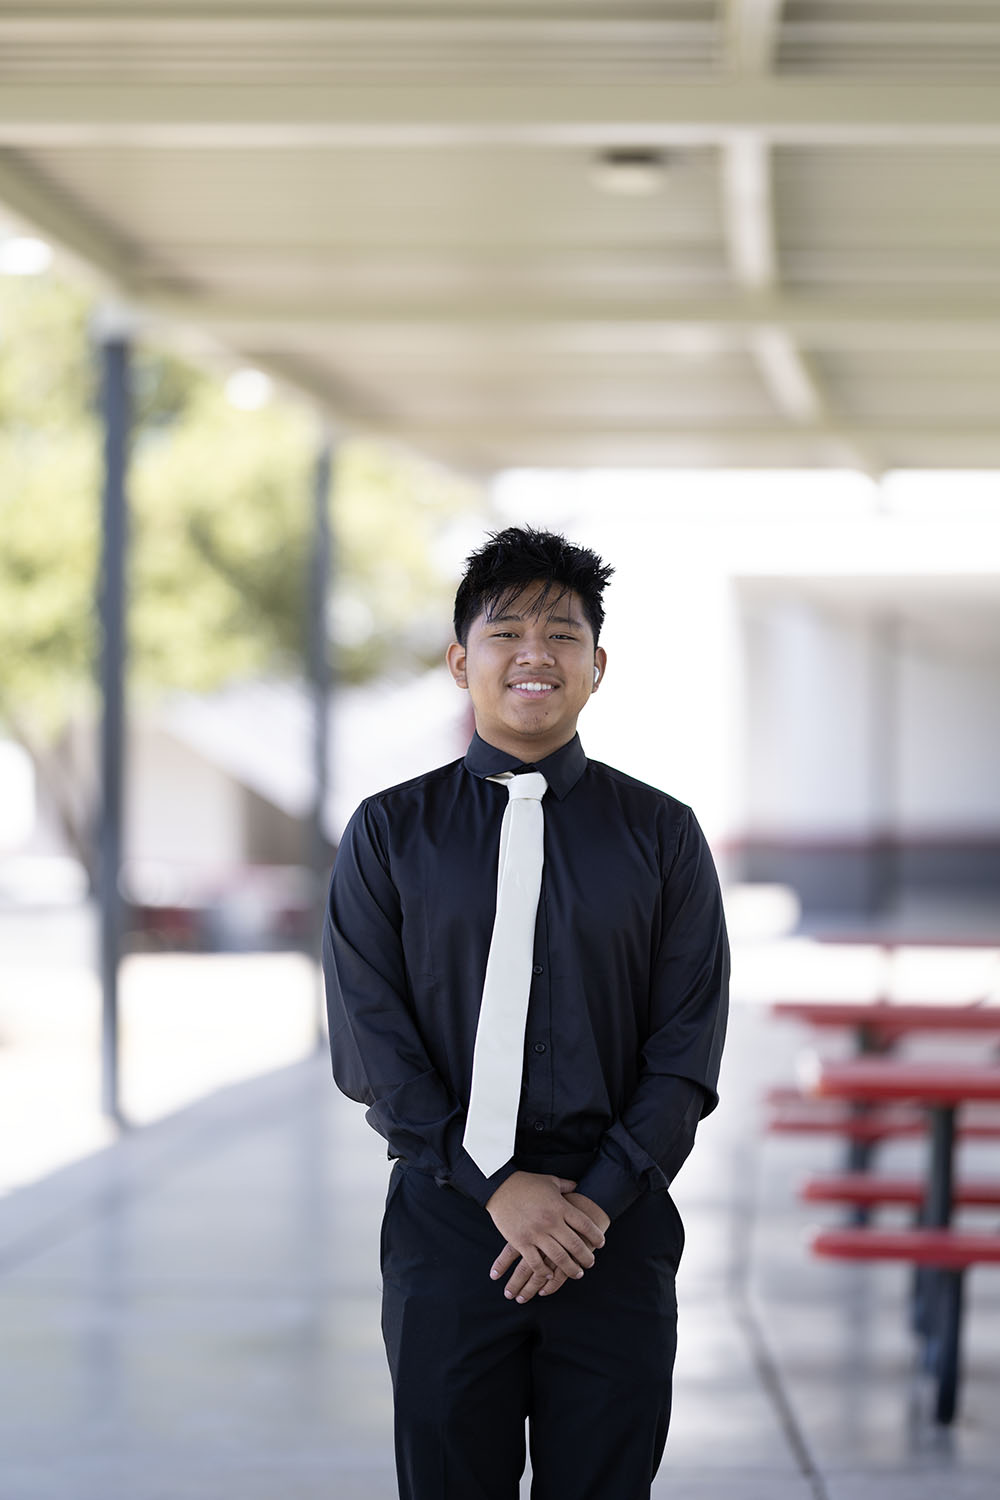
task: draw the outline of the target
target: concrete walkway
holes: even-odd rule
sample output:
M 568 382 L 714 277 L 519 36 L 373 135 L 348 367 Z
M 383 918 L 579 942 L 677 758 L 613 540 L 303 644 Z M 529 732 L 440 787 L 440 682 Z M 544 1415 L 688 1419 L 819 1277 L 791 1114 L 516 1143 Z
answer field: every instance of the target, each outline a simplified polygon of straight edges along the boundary
M 0 1200 L 0 1498 L 11 1500 L 393 1500 L 390 1396 L 378 1329 L 377 1239 L 387 1163 L 359 1108 L 339 1099 L 322 1056 L 224 1089 Z M 827 1145 L 761 1139 L 757 1126 L 759 1092 L 767 1081 L 788 1077 L 801 1038 L 746 1002 L 735 1009 L 723 1087 L 725 1106 L 707 1123 L 676 1190 L 689 1235 L 679 1289 L 681 1319 L 674 1422 L 655 1496 L 662 1500 L 996 1500 L 1000 1489 L 1000 1276 L 986 1268 L 972 1274 L 961 1420 L 946 1434 L 930 1426 L 906 1328 L 904 1271 L 811 1263 L 802 1243 L 808 1219 L 792 1192 L 800 1171 L 834 1163 Z M 969 1170 L 1000 1172 L 994 1147 Z

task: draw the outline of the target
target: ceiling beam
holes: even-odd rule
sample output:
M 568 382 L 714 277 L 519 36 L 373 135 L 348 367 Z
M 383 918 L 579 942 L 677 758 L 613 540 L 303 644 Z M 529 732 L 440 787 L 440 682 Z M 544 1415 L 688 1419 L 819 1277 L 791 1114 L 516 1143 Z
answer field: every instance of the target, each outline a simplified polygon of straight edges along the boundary
M 26 228 L 49 239 L 88 269 L 104 276 L 118 289 L 128 294 L 135 291 L 134 259 L 125 245 L 35 172 L 14 153 L 0 149 L 0 204 Z
M 548 420 L 543 417 L 520 416 L 514 421 L 442 421 L 435 418 L 420 420 L 400 415 L 394 422 L 394 430 L 458 440 L 462 436 L 479 439 L 509 439 L 515 435 L 578 438 L 594 431 L 602 436 L 655 436 L 666 440 L 688 436 L 709 437 L 750 443 L 794 436 L 819 439 L 833 438 L 866 441 L 881 436 L 890 441 L 911 441 L 916 434 L 930 442 L 960 442 L 967 439 L 989 443 L 1000 452 L 1000 431 L 995 424 L 960 420 L 952 423 L 916 418 L 886 422 L 818 422 L 794 429 L 783 423 L 724 421 L 646 421 L 608 420 L 595 429 L 588 417 L 575 424 L 562 419 Z M 378 426 L 377 419 L 367 425 Z
M 688 352 L 698 352 L 696 334 L 717 335 L 726 341 L 744 342 L 748 331 L 763 326 L 780 326 L 806 340 L 850 347 L 940 346 L 997 348 L 1000 337 L 1000 293 L 943 297 L 938 289 L 890 294 L 876 287 L 834 297 L 767 289 L 710 297 L 702 295 L 621 301 L 542 299 L 514 304 L 501 300 L 482 302 L 457 297 L 438 304 L 424 299 L 403 303 L 355 298 L 343 301 L 320 295 L 314 300 L 226 297 L 158 293 L 146 286 L 142 302 L 151 314 L 267 338 L 287 330 L 299 333 L 305 328 L 328 333 L 420 331 L 509 331 L 513 340 L 536 328 L 544 338 L 549 330 L 619 334 L 631 348 L 646 342 L 652 348 L 675 332 Z
M 591 148 L 622 144 L 677 146 L 715 144 L 734 131 L 752 130 L 772 144 L 835 145 L 876 143 L 902 146 L 1000 144 L 1000 91 L 993 81 L 901 82 L 897 79 L 714 76 L 601 88 L 524 80 L 515 84 L 331 85 L 302 82 L 286 85 L 191 82 L 175 85 L 153 83 L 29 84 L 6 82 L 0 94 L 0 144 L 27 147 L 130 146 L 176 148 L 399 147 L 511 145 Z
M 723 144 L 722 174 L 724 215 L 729 258 L 735 281 L 748 291 L 776 290 L 780 282 L 780 264 L 773 194 L 773 146 L 761 132 L 747 130 L 730 134 Z M 748 343 L 764 386 L 778 411 L 799 425 L 833 420 L 834 414 L 824 385 L 787 325 L 776 323 L 755 326 Z M 775 60 L 785 0 L 727 0 L 728 39 L 727 60 L 735 74 L 761 77 L 770 72 Z M 868 455 L 852 449 L 844 454 L 852 466 L 874 472 L 875 466 Z
M 745 131 L 731 134 L 722 146 L 723 198 L 727 245 L 734 278 L 746 291 L 774 291 L 780 283 L 780 265 L 773 194 L 773 147 L 759 132 Z M 778 411 L 797 424 L 832 422 L 835 415 L 823 383 L 787 325 L 771 323 L 754 327 L 748 343 L 763 384 Z M 784 0 L 740 0 L 739 12 L 737 67 L 750 71 L 766 70 L 772 63 Z M 844 459 L 848 465 L 873 473 L 878 470 L 869 453 L 845 448 Z
M 488 462 L 491 454 L 502 455 L 503 466 L 515 466 L 533 458 L 562 465 L 584 465 L 595 455 L 622 466 L 661 462 L 681 466 L 850 466 L 844 456 L 872 446 L 885 457 L 887 467 L 991 468 L 1000 466 L 1000 432 L 987 424 L 947 427 L 932 423 L 885 424 L 819 423 L 810 426 L 764 425 L 673 426 L 613 423 L 568 425 L 564 422 L 469 423 L 413 422 L 400 415 L 388 428 L 358 422 L 354 430 L 370 437 L 395 437 L 419 450 L 480 457 Z
M 406 45 L 415 43 L 435 52 L 461 46 L 517 42 L 527 50 L 537 45 L 665 45 L 672 42 L 708 44 L 714 35 L 712 18 L 694 19 L 616 14 L 580 14 L 580 7 L 545 13 L 545 8 L 509 10 L 499 0 L 494 10 L 475 14 L 429 6 L 405 15 L 398 4 L 385 6 L 381 15 L 370 1 L 349 15 L 302 8 L 276 0 L 268 9 L 243 6 L 236 10 L 210 3 L 186 4 L 175 9 L 132 6 L 113 12 L 103 5 L 60 4 L 49 13 L 37 1 L 18 7 L 5 4 L 0 15 L 0 42 L 49 46 L 127 44 L 142 46 L 156 43 L 187 47 L 223 43 L 235 49 L 263 41 L 284 45 L 319 44 L 378 51 L 391 62 Z
M 752 331 L 749 344 L 767 388 L 779 411 L 793 422 L 804 425 L 831 417 L 829 406 L 801 351 L 789 331 L 770 324 Z
M 756 134 L 740 133 L 728 141 L 723 160 L 723 191 L 727 244 L 735 281 L 749 292 L 774 292 L 780 280 L 773 203 L 771 154 L 769 146 Z M 823 388 L 798 347 L 787 322 L 762 322 L 752 329 L 749 344 L 768 392 L 779 410 L 795 422 L 806 423 L 831 416 Z
M 726 61 L 732 71 L 765 74 L 773 67 L 776 55 L 784 0 L 726 0 Z
M 734 277 L 740 286 L 749 289 L 763 289 L 773 286 L 778 278 L 777 255 L 775 242 L 770 151 L 766 142 L 755 132 L 737 132 L 728 139 L 723 164 L 723 203 L 727 248 Z

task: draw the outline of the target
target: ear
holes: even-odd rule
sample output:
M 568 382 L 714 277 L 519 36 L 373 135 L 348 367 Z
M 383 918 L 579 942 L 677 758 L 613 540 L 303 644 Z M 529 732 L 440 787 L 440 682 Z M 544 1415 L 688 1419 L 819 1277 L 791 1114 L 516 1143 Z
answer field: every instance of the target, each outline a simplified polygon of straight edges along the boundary
M 603 647 L 599 647 L 595 649 L 594 668 L 594 680 L 592 689 L 592 693 L 597 691 L 598 687 L 603 679 L 607 663 L 607 655 Z
M 452 642 L 449 646 L 446 653 L 446 660 L 453 679 L 460 688 L 467 689 L 468 687 L 466 672 L 466 648 L 458 642 Z

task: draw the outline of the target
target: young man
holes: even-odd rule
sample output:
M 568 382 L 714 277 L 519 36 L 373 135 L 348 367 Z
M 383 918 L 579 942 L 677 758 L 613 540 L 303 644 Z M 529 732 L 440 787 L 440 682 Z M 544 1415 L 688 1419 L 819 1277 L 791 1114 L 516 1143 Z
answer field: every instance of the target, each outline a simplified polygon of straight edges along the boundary
M 676 1324 L 674 1281 L 684 1233 L 667 1188 L 692 1146 L 698 1119 L 713 1108 L 726 1019 L 728 952 L 718 881 L 702 833 L 689 809 L 660 791 L 585 757 L 576 720 L 605 675 L 602 594 L 612 570 L 592 553 L 550 533 L 509 527 L 472 555 L 457 595 L 449 670 L 472 702 L 477 730 L 465 758 L 365 800 L 346 829 L 334 870 L 324 944 L 334 1073 L 340 1089 L 360 1102 L 394 1158 L 382 1234 L 383 1330 L 395 1393 L 397 1468 L 401 1500 L 517 1500 L 528 1419 L 534 1500 L 647 1500 L 668 1429 Z

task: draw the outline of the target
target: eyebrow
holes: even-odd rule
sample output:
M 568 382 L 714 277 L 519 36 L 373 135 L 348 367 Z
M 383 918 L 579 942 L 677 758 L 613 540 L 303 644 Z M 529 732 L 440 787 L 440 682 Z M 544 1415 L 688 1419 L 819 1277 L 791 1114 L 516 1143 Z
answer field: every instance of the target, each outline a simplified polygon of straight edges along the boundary
M 568 625 L 579 629 L 583 628 L 581 621 L 573 617 L 556 615 L 547 616 L 547 623 Z M 502 615 L 494 616 L 487 621 L 491 624 L 514 622 L 523 622 L 525 616 L 511 612 Z

